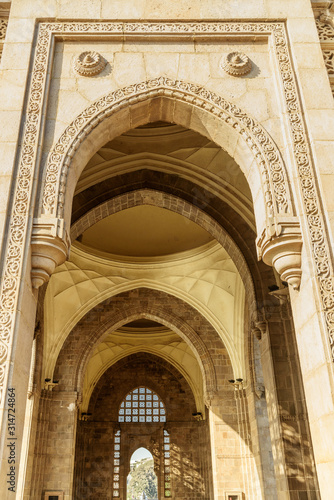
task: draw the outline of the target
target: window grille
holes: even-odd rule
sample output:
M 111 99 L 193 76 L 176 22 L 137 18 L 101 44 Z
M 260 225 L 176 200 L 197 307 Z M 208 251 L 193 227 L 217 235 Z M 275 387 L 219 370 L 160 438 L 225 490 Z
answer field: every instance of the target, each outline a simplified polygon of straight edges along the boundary
M 113 474 L 113 497 L 117 499 L 120 495 L 119 487 L 120 485 L 120 462 L 121 440 L 121 431 L 117 430 L 114 435 L 114 443 Z
M 153 391 L 145 387 L 138 387 L 127 394 L 120 406 L 119 410 L 118 419 L 119 422 L 137 422 L 141 423 L 154 422 L 166 422 L 166 410 L 164 405 L 159 396 Z
M 171 476 L 170 455 L 170 436 L 166 429 L 165 431 L 164 429 L 164 445 L 163 443 L 164 449 L 164 496 L 167 497 L 171 497 Z

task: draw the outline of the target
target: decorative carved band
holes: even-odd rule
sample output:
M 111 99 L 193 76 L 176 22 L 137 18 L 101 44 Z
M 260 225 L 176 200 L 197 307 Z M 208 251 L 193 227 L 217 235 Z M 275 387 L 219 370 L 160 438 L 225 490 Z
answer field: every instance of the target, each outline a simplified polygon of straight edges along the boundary
M 5 38 L 7 29 L 8 21 L 8 19 L 0 17 L 0 61 L 1 59 L 2 51 Z
M 322 304 L 334 359 L 334 291 L 330 256 L 325 225 L 321 212 L 305 128 L 286 36 L 284 23 L 247 22 L 243 23 L 217 22 L 157 22 L 153 23 L 145 22 L 124 23 L 120 22 L 60 22 L 56 23 L 40 23 L 38 32 L 30 90 L 26 110 L 21 152 L 9 229 L 7 236 L 7 249 L 4 261 L 0 297 L 0 401 L 2 402 L 7 381 L 14 326 L 23 261 L 29 239 L 28 227 L 31 193 L 36 165 L 37 150 L 40 139 L 40 126 L 45 98 L 47 73 L 49 64 L 51 39 L 53 35 L 85 36 L 90 35 L 127 37 L 152 34 L 162 38 L 169 35 L 181 36 L 190 34 L 194 37 L 204 35 L 216 36 L 233 35 L 272 36 L 290 123 L 295 159 L 297 165 L 307 222 L 307 228 L 311 243 Z M 191 98 L 194 106 L 200 101 L 200 106 L 228 121 L 232 118 L 246 141 L 254 145 L 254 153 L 262 167 L 266 189 L 274 208 L 277 203 L 277 213 L 288 212 L 292 213 L 285 175 L 277 149 L 263 129 L 235 106 L 197 86 L 182 87 L 182 82 L 173 82 L 172 87 L 177 92 L 183 91 L 184 100 Z M 80 140 L 78 132 L 97 115 L 109 106 L 112 113 L 112 106 L 122 99 L 128 103 L 131 96 L 140 94 L 140 86 L 127 88 L 119 98 L 117 92 L 100 100 L 101 109 L 90 108 L 88 117 L 80 115 L 75 123 L 75 131 L 68 128 L 58 143 L 49 162 L 46 182 L 45 207 L 52 217 L 56 217 L 57 203 L 62 204 L 63 190 L 59 191 L 60 200 L 55 185 L 65 183 L 61 177 L 62 169 L 62 159 L 69 149 L 69 144 L 61 141 L 67 137 L 69 141 Z M 162 84 L 155 80 L 156 92 Z M 166 91 L 170 81 L 166 79 L 165 84 Z
M 316 24 L 323 55 L 332 91 L 334 98 L 334 14 L 327 11 L 320 13 L 320 17 L 316 20 Z
M 8 19 L 0 18 L 0 40 L 4 40 L 5 39 L 8 23 Z
M 316 20 L 316 24 L 320 41 L 321 43 L 325 42 L 329 42 L 331 43 L 333 42 L 334 32 L 333 22 L 331 18 L 326 19 L 325 20 L 323 16 L 322 17 Z

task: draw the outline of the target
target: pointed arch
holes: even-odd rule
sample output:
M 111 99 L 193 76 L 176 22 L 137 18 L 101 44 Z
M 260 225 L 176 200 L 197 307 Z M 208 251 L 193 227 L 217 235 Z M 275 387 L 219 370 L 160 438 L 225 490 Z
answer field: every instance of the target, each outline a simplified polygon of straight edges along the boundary
M 191 129 L 209 138 L 228 152 L 236 161 L 245 175 L 252 192 L 258 232 L 275 221 L 277 216 L 292 216 L 294 211 L 285 167 L 278 149 L 267 131 L 255 120 L 242 110 L 222 97 L 200 86 L 164 77 L 154 79 L 111 92 L 93 103 L 81 113 L 76 118 L 63 132 L 50 153 L 45 170 L 44 183 L 39 204 L 39 216 L 65 218 L 68 226 L 75 186 L 82 170 L 93 153 L 107 142 L 127 131 L 149 122 L 162 120 L 178 124 Z
M 66 340 L 59 354 L 53 375 L 60 381 L 59 386 L 64 389 L 82 392 L 84 377 L 91 353 L 108 331 L 114 331 L 127 323 L 136 319 L 143 318 L 159 322 L 177 333 L 191 348 L 197 360 L 202 373 L 204 383 L 205 399 L 209 401 L 217 390 L 217 382 L 215 366 L 210 351 L 198 332 L 184 319 L 171 311 L 168 307 L 163 307 L 158 299 L 164 297 L 168 298 L 167 294 L 158 293 L 155 300 L 146 298 L 147 289 L 141 288 L 136 291 L 138 295 L 137 300 L 127 302 L 122 307 L 118 300 L 118 295 L 113 299 L 117 307 L 111 307 L 110 299 L 106 301 L 103 308 L 101 303 L 98 308 L 98 314 L 102 314 L 103 321 L 93 332 L 90 328 L 83 331 L 81 327 L 86 321 L 85 316 L 72 331 Z M 220 337 L 206 319 L 197 313 L 201 319 L 221 342 Z M 66 365 L 66 379 L 62 379 L 62 365 Z M 195 311 L 184 303 L 190 315 Z M 75 359 L 71 356 L 74 348 L 76 352 Z M 79 338 L 76 334 L 80 330 Z M 135 291 L 131 292 L 132 298 Z

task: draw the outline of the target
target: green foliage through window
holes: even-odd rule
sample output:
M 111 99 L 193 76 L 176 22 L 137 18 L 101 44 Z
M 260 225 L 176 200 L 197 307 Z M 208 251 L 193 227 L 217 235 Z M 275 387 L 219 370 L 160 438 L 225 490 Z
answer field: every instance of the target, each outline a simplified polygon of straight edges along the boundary
M 146 458 L 131 465 L 131 471 L 128 477 L 127 494 L 127 500 L 157 500 L 158 498 L 157 478 L 154 472 L 154 468 L 153 459 Z

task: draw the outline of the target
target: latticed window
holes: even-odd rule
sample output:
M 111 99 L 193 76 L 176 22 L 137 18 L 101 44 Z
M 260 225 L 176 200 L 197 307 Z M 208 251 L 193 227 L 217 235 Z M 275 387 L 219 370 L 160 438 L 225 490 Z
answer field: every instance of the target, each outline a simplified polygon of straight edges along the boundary
M 114 435 L 114 444 L 113 475 L 113 497 L 119 497 L 120 495 L 120 463 L 121 441 L 121 431 L 117 430 Z
M 171 497 L 171 474 L 170 453 L 170 436 L 167 430 L 164 430 L 164 493 L 165 497 Z
M 118 420 L 120 422 L 166 422 L 166 409 L 160 397 L 153 391 L 145 387 L 138 387 L 127 394 L 120 406 Z

